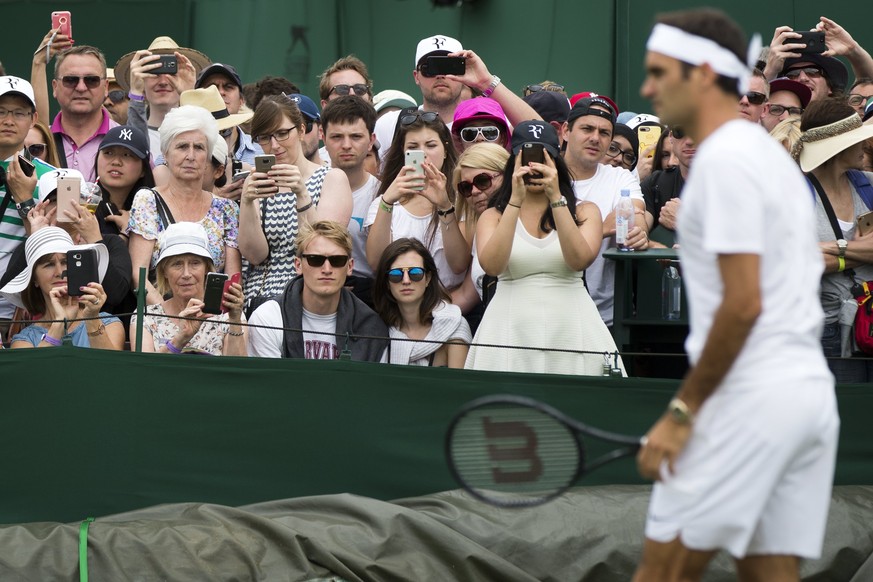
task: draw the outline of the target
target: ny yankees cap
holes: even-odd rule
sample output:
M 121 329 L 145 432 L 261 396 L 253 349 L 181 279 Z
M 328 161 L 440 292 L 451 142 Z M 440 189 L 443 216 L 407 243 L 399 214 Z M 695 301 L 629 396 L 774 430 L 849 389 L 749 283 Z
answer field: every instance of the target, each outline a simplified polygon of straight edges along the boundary
M 515 127 L 512 136 L 512 153 L 517 155 L 519 151 L 525 143 L 541 143 L 554 159 L 559 156 L 559 143 L 557 133 L 553 126 L 547 122 L 540 120 L 530 120 L 522 122 Z
M 146 135 L 138 128 L 131 126 L 118 126 L 110 129 L 105 135 L 98 149 L 102 150 L 114 146 L 121 146 L 126 148 L 132 152 L 141 160 L 149 158 L 149 141 Z
M 33 88 L 29 82 L 21 78 L 13 76 L 0 76 L 0 96 L 11 94 L 17 94 L 26 98 L 35 109 L 36 106 Z
M 443 56 L 447 54 L 464 50 L 460 42 L 453 38 L 442 35 L 435 35 L 421 40 L 417 46 L 414 65 L 417 69 L 424 57 L 431 56 Z
M 573 122 L 580 117 L 591 115 L 602 117 L 610 121 L 614 126 L 616 119 L 616 113 L 608 101 L 599 96 L 597 97 L 589 97 L 578 100 L 571 109 L 567 120 L 568 124 L 572 126 Z

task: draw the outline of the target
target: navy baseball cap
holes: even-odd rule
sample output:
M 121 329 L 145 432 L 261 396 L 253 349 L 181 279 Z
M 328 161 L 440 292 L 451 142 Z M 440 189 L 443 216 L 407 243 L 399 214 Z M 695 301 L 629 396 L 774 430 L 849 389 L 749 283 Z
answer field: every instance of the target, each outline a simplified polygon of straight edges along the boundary
M 537 91 L 522 98 L 529 105 L 545 120 L 550 122 L 555 121 L 561 123 L 567 120 L 570 110 L 570 104 L 568 98 L 563 94 L 551 91 Z
M 320 123 L 321 120 L 318 108 L 312 99 L 302 94 L 292 93 L 294 94 L 284 94 L 287 98 L 296 103 L 302 114 L 312 121 Z
M 148 158 L 150 154 L 149 141 L 148 137 L 138 128 L 131 126 L 117 126 L 108 130 L 104 136 L 99 147 L 100 150 L 114 146 L 121 146 L 126 148 L 132 152 L 141 160 Z
M 554 159 L 559 156 L 559 142 L 557 133 L 553 126 L 547 122 L 540 120 L 530 120 L 522 122 L 515 127 L 512 136 L 512 153 L 517 155 L 519 151 L 525 143 L 541 143 Z
M 219 73 L 228 76 L 242 91 L 243 85 L 241 79 L 234 67 L 228 64 L 217 63 L 213 63 L 201 71 L 196 81 L 195 88 L 202 88 L 204 80 L 211 75 Z

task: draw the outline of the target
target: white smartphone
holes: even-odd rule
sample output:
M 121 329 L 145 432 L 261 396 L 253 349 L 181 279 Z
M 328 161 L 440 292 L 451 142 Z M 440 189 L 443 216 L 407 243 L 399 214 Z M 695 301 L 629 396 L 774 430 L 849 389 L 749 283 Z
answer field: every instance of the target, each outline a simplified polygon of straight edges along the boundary
M 421 150 L 407 150 L 405 153 L 405 165 L 415 168 L 413 175 L 421 176 L 423 178 L 425 174 L 423 166 L 425 158 L 425 152 Z M 418 189 L 424 189 L 422 187 Z

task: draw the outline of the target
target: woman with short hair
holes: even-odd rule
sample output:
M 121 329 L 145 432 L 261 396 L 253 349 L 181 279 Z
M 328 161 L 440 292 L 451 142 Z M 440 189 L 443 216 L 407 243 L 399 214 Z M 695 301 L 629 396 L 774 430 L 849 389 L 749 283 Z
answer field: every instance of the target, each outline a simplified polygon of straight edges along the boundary
M 203 108 L 191 105 L 184 105 L 169 111 L 160 128 L 161 148 L 169 173 L 167 185 L 152 189 L 142 189 L 135 195 L 129 223 L 129 249 L 132 263 L 134 287 L 138 285 L 140 267 L 155 268 L 160 252 L 159 235 L 171 224 L 177 222 L 197 222 L 206 230 L 212 260 L 217 271 L 232 274 L 241 271 L 241 258 L 237 243 L 239 219 L 239 210 L 234 202 L 215 196 L 203 188 L 204 175 L 212 170 L 211 157 L 218 135 L 217 125 L 211 114 Z M 147 304 L 160 304 L 163 300 L 162 295 L 156 290 L 151 281 L 146 281 Z

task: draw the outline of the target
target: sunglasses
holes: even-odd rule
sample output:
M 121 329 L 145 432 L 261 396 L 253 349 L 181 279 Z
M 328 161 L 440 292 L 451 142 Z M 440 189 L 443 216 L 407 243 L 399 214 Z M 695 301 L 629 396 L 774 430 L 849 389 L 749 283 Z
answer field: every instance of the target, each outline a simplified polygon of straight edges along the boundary
M 301 258 L 305 259 L 310 267 L 321 267 L 327 259 L 332 267 L 337 268 L 343 267 L 348 263 L 349 257 L 348 255 L 332 255 L 328 256 L 316 254 L 303 254 Z
M 769 113 L 773 116 L 778 117 L 787 111 L 791 115 L 799 116 L 803 113 L 803 109 L 799 107 L 790 107 L 774 104 L 769 105 Z
M 465 127 L 459 131 L 462 140 L 466 143 L 472 143 L 476 141 L 480 135 L 488 142 L 494 142 L 498 140 L 500 136 L 500 129 L 495 126 L 484 126 L 480 127 Z
M 127 98 L 125 92 L 121 90 L 114 90 L 108 92 L 108 98 L 112 103 L 117 104 L 121 102 Z
M 439 119 L 439 114 L 436 112 L 426 112 L 416 111 L 418 112 L 404 114 L 400 118 L 400 123 L 404 126 L 413 124 L 420 119 L 422 121 L 426 123 L 434 122 Z
M 78 76 L 68 75 L 60 78 L 62 85 L 67 88 L 74 89 L 78 87 L 80 81 L 83 81 L 88 89 L 93 89 L 98 87 L 103 79 L 104 78 L 96 75 Z
M 388 280 L 392 283 L 401 283 L 403 279 L 404 273 L 406 273 L 412 282 L 418 282 L 422 281 L 426 273 L 425 269 L 421 267 L 404 267 L 400 268 L 395 268 L 388 271 L 387 274 Z
M 758 92 L 750 91 L 745 94 L 745 97 L 751 105 L 761 105 L 765 102 L 767 98 L 765 94 Z
M 532 85 L 528 85 L 524 87 L 523 92 L 524 96 L 526 96 L 536 92 L 544 91 L 548 91 L 557 92 L 564 91 L 564 86 L 555 84 L 545 86 L 540 84 L 534 84 Z
M 823 76 L 823 69 L 816 67 L 803 67 L 790 70 L 785 73 L 785 77 L 792 80 L 796 80 L 800 75 L 802 73 L 806 74 L 807 77 L 812 79 L 819 78 Z
M 620 155 L 622 156 L 622 161 L 629 166 L 633 166 L 636 161 L 636 154 L 632 151 L 625 151 L 620 148 L 617 143 L 613 142 L 608 148 L 606 155 L 610 158 L 615 158 Z
M 480 191 L 484 191 L 492 187 L 493 179 L 498 175 L 496 174 L 492 176 L 486 173 L 480 173 L 474 177 L 472 181 L 462 181 L 457 184 L 457 191 L 466 198 L 468 198 L 472 195 L 473 185 Z
M 684 131 L 680 128 L 679 127 L 675 127 L 671 129 L 671 134 L 673 138 L 679 140 L 684 139 L 685 135 Z
M 370 94 L 370 88 L 365 84 L 355 84 L 351 85 L 347 84 L 339 84 L 330 89 L 328 94 L 335 93 L 339 96 L 346 96 L 353 92 L 357 96 L 362 97 Z
M 26 147 L 31 156 L 38 157 L 44 154 L 47 148 L 46 144 L 33 144 Z

